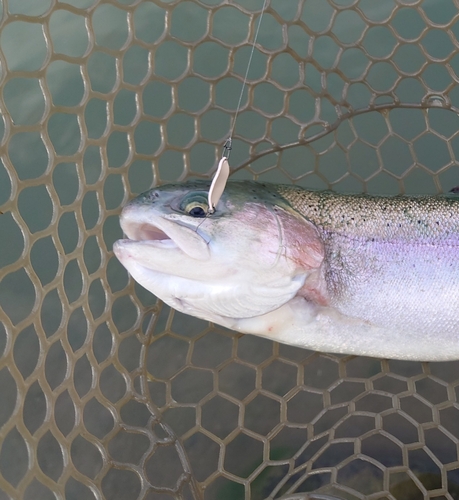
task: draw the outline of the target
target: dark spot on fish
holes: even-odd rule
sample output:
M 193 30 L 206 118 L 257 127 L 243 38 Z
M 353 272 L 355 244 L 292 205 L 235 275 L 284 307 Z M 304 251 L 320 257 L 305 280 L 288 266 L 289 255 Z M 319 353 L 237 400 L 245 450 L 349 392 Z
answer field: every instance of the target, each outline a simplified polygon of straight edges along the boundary
M 459 194 L 459 186 L 455 186 L 457 187 L 453 187 L 449 192 L 453 193 L 454 194 Z

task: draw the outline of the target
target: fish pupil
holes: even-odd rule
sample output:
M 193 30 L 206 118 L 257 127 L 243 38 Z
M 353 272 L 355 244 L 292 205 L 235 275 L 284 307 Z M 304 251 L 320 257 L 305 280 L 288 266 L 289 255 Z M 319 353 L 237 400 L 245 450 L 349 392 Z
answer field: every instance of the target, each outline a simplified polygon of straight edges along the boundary
M 189 211 L 189 215 L 193 216 L 194 217 L 205 217 L 206 214 L 203 208 L 198 206 L 195 207 L 194 207 Z

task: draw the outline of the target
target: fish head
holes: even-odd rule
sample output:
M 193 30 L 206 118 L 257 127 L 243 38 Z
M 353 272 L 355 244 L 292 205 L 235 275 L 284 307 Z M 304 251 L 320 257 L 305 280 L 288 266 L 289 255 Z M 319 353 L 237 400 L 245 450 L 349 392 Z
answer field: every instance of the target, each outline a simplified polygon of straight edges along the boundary
M 125 206 L 121 214 L 120 223 L 126 238 L 114 243 L 114 253 L 136 281 L 168 304 L 182 312 L 231 327 L 231 320 L 258 316 L 278 308 L 304 289 L 306 283 L 321 266 L 323 258 L 322 242 L 314 225 L 295 213 L 275 190 L 267 185 L 247 182 L 228 183 L 213 214 L 208 214 L 208 183 L 191 182 L 184 184 L 165 185 L 142 194 Z

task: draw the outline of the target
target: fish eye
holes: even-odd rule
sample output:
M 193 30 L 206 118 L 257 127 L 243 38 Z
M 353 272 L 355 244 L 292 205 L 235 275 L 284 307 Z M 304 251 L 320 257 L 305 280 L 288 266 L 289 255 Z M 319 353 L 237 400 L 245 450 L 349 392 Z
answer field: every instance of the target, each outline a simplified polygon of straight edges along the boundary
M 203 206 L 198 205 L 194 203 L 194 206 L 188 207 L 186 207 L 185 212 L 194 217 L 204 217 L 206 216 L 206 212 Z
M 208 212 L 208 207 L 207 196 L 202 193 L 191 193 L 185 197 L 182 201 L 180 205 L 180 210 L 189 215 L 193 217 L 201 218 L 206 216 Z

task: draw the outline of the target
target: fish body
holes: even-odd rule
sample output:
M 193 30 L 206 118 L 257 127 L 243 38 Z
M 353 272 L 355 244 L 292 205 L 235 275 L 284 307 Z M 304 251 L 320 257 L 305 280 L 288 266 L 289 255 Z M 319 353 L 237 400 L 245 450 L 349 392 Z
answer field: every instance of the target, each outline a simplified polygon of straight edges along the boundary
M 123 209 L 120 223 L 128 239 L 115 242 L 114 253 L 137 281 L 174 308 L 240 332 L 256 334 L 281 342 L 321 351 L 411 360 L 438 360 L 459 359 L 459 201 L 455 196 L 383 197 L 307 191 L 297 187 L 241 182 L 229 183 L 213 214 L 206 217 L 208 183 L 193 183 L 163 186 L 140 195 Z

